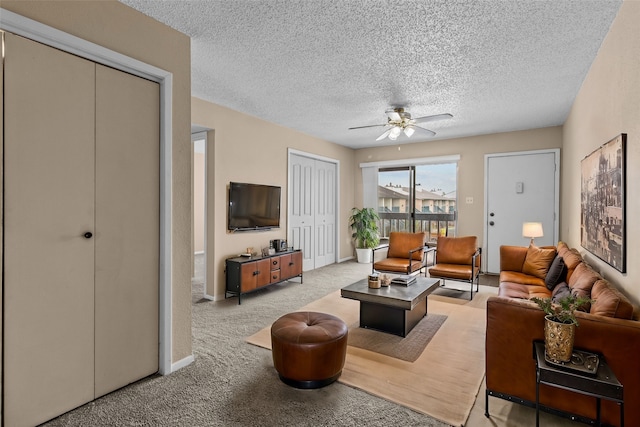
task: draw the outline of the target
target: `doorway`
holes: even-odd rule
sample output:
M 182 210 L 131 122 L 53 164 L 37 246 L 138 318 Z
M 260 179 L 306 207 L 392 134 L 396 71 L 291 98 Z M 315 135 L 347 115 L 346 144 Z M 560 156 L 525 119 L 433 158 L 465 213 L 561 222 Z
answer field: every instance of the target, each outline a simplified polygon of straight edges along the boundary
M 500 260 L 499 249 L 501 245 L 529 246 L 529 238 L 522 236 L 522 227 L 524 222 L 542 222 L 544 236 L 535 239 L 536 246 L 555 245 L 558 239 L 560 153 L 558 149 L 523 152 L 490 154 L 485 156 L 485 248 L 483 252 L 484 271 L 491 273 L 500 273 Z
M 206 251 L 207 245 L 206 232 L 207 220 L 206 198 L 207 180 L 207 161 L 206 157 L 207 143 L 207 132 L 197 132 L 191 134 L 192 150 L 192 208 L 193 212 L 192 227 L 192 297 L 195 299 L 205 298 L 206 292 L 206 286 L 207 256 Z

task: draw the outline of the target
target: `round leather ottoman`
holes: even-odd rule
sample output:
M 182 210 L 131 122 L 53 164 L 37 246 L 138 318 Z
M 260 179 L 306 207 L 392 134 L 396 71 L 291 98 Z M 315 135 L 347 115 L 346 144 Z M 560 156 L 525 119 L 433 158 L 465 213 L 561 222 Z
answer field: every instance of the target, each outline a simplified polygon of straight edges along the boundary
M 335 381 L 340 375 L 345 362 L 347 343 L 348 330 L 346 325 L 341 319 L 329 314 L 314 312 L 295 312 L 284 315 L 274 322 L 271 328 L 271 337 L 273 361 L 280 378 L 284 383 L 297 388 L 310 389 L 323 387 Z

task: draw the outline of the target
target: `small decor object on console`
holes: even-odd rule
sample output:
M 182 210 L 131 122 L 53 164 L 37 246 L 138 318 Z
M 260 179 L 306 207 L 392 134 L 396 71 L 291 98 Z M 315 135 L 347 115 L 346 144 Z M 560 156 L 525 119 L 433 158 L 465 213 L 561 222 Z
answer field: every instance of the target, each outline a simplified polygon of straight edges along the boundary
M 372 274 L 368 276 L 368 284 L 369 288 L 372 288 L 376 289 L 381 287 L 379 278 L 377 274 Z
M 569 295 L 559 299 L 556 304 L 549 298 L 542 299 L 537 297 L 531 298 L 547 315 L 545 317 L 545 352 L 548 359 L 555 363 L 570 362 L 573 352 L 573 347 L 575 335 L 575 329 L 578 324 L 578 320 L 575 316 L 575 311 L 582 306 L 594 302 L 589 297 Z
M 380 282 L 382 287 L 387 287 L 390 285 L 391 281 L 391 277 L 386 274 L 382 274 L 380 277 Z
M 417 281 L 415 276 L 407 275 L 401 275 L 396 277 L 391 280 L 391 284 L 399 285 L 404 286 L 408 286 L 413 284 Z

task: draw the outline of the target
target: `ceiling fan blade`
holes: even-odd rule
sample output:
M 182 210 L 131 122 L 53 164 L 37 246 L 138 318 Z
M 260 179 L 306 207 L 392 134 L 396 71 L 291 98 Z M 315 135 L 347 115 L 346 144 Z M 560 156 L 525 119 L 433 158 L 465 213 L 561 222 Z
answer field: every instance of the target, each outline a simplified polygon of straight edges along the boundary
M 379 141 L 386 138 L 391 132 L 392 128 L 388 129 L 375 140 L 378 141 Z
M 448 113 L 444 113 L 444 114 L 433 115 L 429 116 L 425 116 L 413 119 L 414 124 L 415 123 L 421 123 L 439 120 L 452 118 L 453 116 L 452 115 Z
M 413 129 L 414 128 L 420 131 L 424 134 L 425 133 L 429 135 L 427 136 L 431 136 L 431 137 L 436 135 L 436 133 L 430 130 L 419 126 L 413 125 Z
M 371 125 L 355 127 L 348 128 L 348 130 L 361 129 L 366 128 L 379 127 L 383 127 L 388 125 L 386 124 L 378 124 L 376 125 Z
M 397 111 L 393 110 L 387 110 L 386 113 L 388 116 L 390 121 L 399 121 L 401 120 L 401 116 Z

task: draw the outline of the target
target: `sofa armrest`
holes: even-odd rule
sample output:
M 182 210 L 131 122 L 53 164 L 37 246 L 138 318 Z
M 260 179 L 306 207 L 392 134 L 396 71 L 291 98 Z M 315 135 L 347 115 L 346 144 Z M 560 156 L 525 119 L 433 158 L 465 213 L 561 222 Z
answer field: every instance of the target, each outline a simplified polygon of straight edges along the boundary
M 527 247 L 516 246 L 502 245 L 500 248 L 500 271 L 512 271 L 521 272 L 524 264 L 528 249 Z

